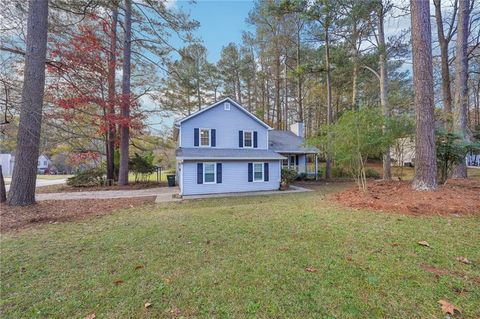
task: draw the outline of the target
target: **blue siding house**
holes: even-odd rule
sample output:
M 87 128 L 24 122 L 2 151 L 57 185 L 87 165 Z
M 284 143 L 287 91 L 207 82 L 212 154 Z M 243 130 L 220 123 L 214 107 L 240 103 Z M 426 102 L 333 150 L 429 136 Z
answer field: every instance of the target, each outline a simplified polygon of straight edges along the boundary
M 316 156 L 319 150 L 303 148 L 303 138 L 290 132 L 275 131 L 240 105 L 230 98 L 220 101 L 176 122 L 175 127 L 178 131 L 178 147 L 176 151 L 177 169 L 177 178 L 180 189 L 180 195 L 196 195 L 205 194 L 275 190 L 279 189 L 281 176 L 281 167 L 285 166 L 306 172 L 307 164 L 306 156 L 309 151 Z M 280 141 L 286 138 L 284 134 L 288 134 L 288 138 L 293 145 L 286 146 Z M 274 139 L 269 138 L 273 132 Z

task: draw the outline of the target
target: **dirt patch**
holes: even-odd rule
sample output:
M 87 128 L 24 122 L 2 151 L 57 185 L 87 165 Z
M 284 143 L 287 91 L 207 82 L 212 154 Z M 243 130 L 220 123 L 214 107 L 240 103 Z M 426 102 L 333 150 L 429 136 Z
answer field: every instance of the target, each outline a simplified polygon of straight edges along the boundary
M 111 213 L 116 210 L 124 208 L 130 208 L 146 204 L 153 204 L 155 201 L 155 196 L 150 197 L 132 198 L 102 199 L 92 199 L 59 201 L 55 200 L 47 201 L 39 201 L 34 205 L 26 207 L 14 207 L 6 205 L 0 205 L 0 231 L 6 231 L 29 227 L 39 224 L 54 223 L 81 219 L 91 216 L 101 216 Z
M 163 187 L 167 186 L 165 182 L 158 183 L 156 182 L 135 182 L 127 185 L 100 186 L 84 187 L 74 187 L 63 184 L 59 185 L 55 185 L 43 186 L 37 188 L 36 191 L 37 194 L 53 193 L 72 192 L 82 192 L 99 191 L 122 190 L 135 190 L 152 188 Z
M 480 214 L 480 179 L 453 179 L 448 181 L 447 185 L 440 186 L 437 190 L 430 192 L 416 192 L 411 189 L 411 183 L 406 181 L 394 181 L 388 182 L 382 181 L 370 182 L 368 186 L 368 192 L 364 193 L 355 187 L 349 189 L 334 195 L 335 200 L 349 207 L 360 208 L 365 208 L 384 211 L 389 211 L 415 215 L 449 215 L 451 214 L 462 215 Z

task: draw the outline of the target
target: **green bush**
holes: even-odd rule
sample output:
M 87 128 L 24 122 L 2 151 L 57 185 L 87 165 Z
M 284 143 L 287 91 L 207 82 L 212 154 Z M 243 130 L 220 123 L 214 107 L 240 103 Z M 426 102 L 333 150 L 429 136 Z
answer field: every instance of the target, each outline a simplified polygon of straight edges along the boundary
M 157 170 L 153 163 L 154 157 L 153 153 L 150 152 L 142 156 L 136 153 L 134 157 L 129 159 L 129 170 L 134 173 L 135 181 L 141 180 L 145 181 L 149 180 L 149 176 Z
M 334 178 L 353 178 L 353 177 L 352 173 L 348 171 L 344 168 L 339 166 L 334 166 L 336 167 L 331 167 L 331 177 Z
M 282 168 L 281 173 L 281 178 L 282 184 L 287 185 L 291 184 L 297 177 L 297 172 L 294 170 L 286 168 Z
M 67 185 L 75 187 L 86 187 L 102 185 L 105 181 L 104 176 L 104 170 L 97 168 L 88 169 L 83 171 L 78 172 L 73 176 L 67 179 Z
M 370 168 L 367 168 L 365 171 L 366 178 L 380 179 L 380 173 L 374 169 Z
M 464 161 L 468 152 L 476 150 L 480 148 L 478 144 L 469 142 L 469 141 L 462 138 L 461 135 L 455 132 L 447 132 L 443 130 L 437 130 L 436 135 L 436 150 L 439 182 L 444 184 L 452 174 L 455 167 Z

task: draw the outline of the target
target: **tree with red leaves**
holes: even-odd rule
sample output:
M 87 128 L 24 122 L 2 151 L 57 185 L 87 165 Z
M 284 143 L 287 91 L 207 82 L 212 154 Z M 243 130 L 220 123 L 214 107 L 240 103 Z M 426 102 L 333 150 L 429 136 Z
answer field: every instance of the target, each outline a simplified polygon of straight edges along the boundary
M 118 52 L 111 52 L 111 48 L 116 49 L 111 43 L 113 31 L 108 29 L 117 24 L 94 15 L 90 15 L 82 23 L 77 26 L 73 35 L 67 39 L 55 39 L 51 57 L 60 62 L 60 67 L 48 67 L 49 74 L 53 79 L 48 88 L 48 99 L 55 106 L 48 115 L 50 119 L 68 123 L 72 133 L 74 128 L 78 128 L 82 133 L 84 137 L 90 135 L 92 139 L 87 149 L 80 150 L 84 152 L 100 149 L 105 153 L 107 162 L 107 179 L 113 179 L 114 148 L 118 141 L 115 126 L 141 128 L 140 114 L 133 114 L 130 119 L 122 116 L 115 111 L 124 99 L 122 95 L 115 93 L 115 71 Z M 105 147 L 99 147 L 99 143 L 104 143 Z M 137 106 L 132 102 L 132 109 Z

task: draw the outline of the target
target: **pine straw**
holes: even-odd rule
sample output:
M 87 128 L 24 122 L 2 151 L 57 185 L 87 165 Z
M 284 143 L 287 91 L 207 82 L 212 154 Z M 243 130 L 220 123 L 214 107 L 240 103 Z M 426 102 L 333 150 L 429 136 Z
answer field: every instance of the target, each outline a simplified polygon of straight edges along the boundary
M 355 208 L 370 209 L 385 211 L 396 212 L 413 215 L 480 215 L 480 179 L 452 179 L 445 185 L 440 186 L 437 190 L 430 192 L 425 192 L 413 191 L 411 187 L 411 182 L 403 181 L 394 181 L 388 182 L 382 181 L 370 182 L 368 185 L 368 192 L 364 193 L 355 187 L 334 195 L 334 199 L 346 206 Z

